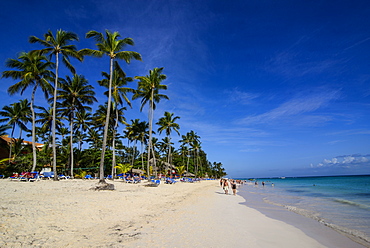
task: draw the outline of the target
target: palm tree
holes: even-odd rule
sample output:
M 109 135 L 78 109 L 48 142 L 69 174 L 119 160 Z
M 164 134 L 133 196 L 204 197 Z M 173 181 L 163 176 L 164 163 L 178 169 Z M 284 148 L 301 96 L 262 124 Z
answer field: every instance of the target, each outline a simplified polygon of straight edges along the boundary
M 167 138 L 168 136 L 169 141 L 171 140 L 170 136 L 173 129 L 179 136 L 180 134 L 179 129 L 181 128 L 180 127 L 178 123 L 175 123 L 176 120 L 181 118 L 179 116 L 173 117 L 174 113 L 170 113 L 166 111 L 163 118 L 162 116 L 156 124 L 159 125 L 158 131 L 160 135 L 164 130 L 166 133 Z M 171 145 L 169 145 L 168 148 L 168 160 L 167 162 L 171 164 Z
M 106 183 L 104 179 L 104 159 L 106 148 L 109 121 L 110 117 L 112 89 L 113 73 L 113 64 L 115 59 L 122 59 L 129 63 L 130 63 L 131 59 L 141 60 L 141 56 L 139 53 L 131 51 L 121 51 L 127 45 L 134 45 L 134 42 L 132 38 L 119 39 L 120 35 L 117 31 L 113 33 L 107 30 L 106 31 L 106 39 L 103 34 L 96 31 L 90 31 L 86 34 L 86 38 L 94 38 L 97 43 L 96 45 L 98 50 L 87 49 L 83 49 L 79 52 L 84 55 L 90 55 L 98 57 L 102 57 L 104 54 L 109 56 L 110 60 L 110 73 L 108 91 L 108 102 L 106 118 L 104 130 L 103 143 L 101 156 L 100 167 L 100 178 L 99 183 L 104 184 Z
M 149 137 L 148 132 L 149 125 L 148 122 L 144 121 L 140 122 L 139 122 L 137 126 L 137 130 L 138 135 L 136 136 L 139 141 L 140 139 L 141 145 L 141 152 L 142 168 L 144 171 L 144 163 L 143 148 L 145 144 L 146 144 Z
M 114 61 L 114 67 L 112 79 L 112 93 L 113 103 L 116 107 L 115 108 L 116 120 L 115 125 L 113 131 L 113 143 L 112 148 L 113 152 L 112 167 L 112 179 L 114 179 L 114 169 L 116 165 L 115 146 L 115 138 L 119 119 L 118 106 L 123 105 L 123 98 L 127 104 L 131 107 L 131 103 L 126 94 L 129 92 L 135 93 L 135 90 L 130 88 L 123 87 L 127 85 L 127 82 L 131 82 L 134 80 L 130 77 L 126 77 L 126 75 L 119 65 L 117 61 Z M 102 86 L 109 88 L 109 83 L 110 75 L 103 71 L 102 76 L 106 78 L 97 82 Z M 109 97 L 109 90 L 104 93 L 104 94 Z
M 40 110 L 40 112 L 36 113 L 36 115 L 38 118 L 36 121 L 36 123 L 40 123 L 41 125 L 41 131 L 44 133 L 48 133 L 48 138 L 47 140 L 49 144 L 52 131 L 53 121 L 54 123 L 53 112 L 53 108 L 51 107 L 48 108 L 36 106 L 34 107 Z M 61 128 L 63 125 L 63 124 L 61 120 L 62 118 L 58 116 L 56 119 L 55 124 L 57 130 Z
M 91 147 L 95 150 L 97 150 L 99 145 L 99 143 L 101 140 L 101 133 L 99 132 L 95 129 L 89 129 L 88 132 L 88 137 L 87 142 L 90 143 L 90 147 Z
M 36 120 L 34 108 L 34 100 L 36 91 L 39 86 L 42 90 L 47 100 L 48 94 L 52 91 L 52 87 L 49 82 L 52 76 L 52 74 L 49 69 L 54 65 L 46 59 L 46 57 L 39 54 L 28 52 L 29 53 L 22 52 L 18 58 L 19 59 L 8 59 L 6 62 L 6 66 L 17 70 L 3 71 L 2 77 L 8 78 L 10 77 L 20 81 L 13 85 L 8 88 L 8 93 L 11 95 L 20 92 L 21 96 L 28 87 L 33 87 L 32 92 L 31 99 L 30 108 L 32 115 L 32 142 L 33 160 L 32 171 L 35 171 L 36 167 L 37 160 L 36 156 L 35 135 L 35 122 Z
M 76 113 L 76 124 L 80 130 L 82 133 L 82 131 L 85 132 L 89 130 L 90 130 L 91 126 L 93 125 L 92 120 L 92 116 L 90 112 L 86 112 L 83 108 L 83 110 Z
M 96 92 L 93 91 L 94 87 L 90 85 L 83 75 L 74 75 L 73 78 L 66 76 L 66 80 L 62 80 L 61 89 L 57 98 L 63 100 L 61 104 L 64 108 L 64 115 L 68 116 L 70 124 L 70 174 L 73 179 L 74 156 L 73 155 L 73 127 L 75 116 L 75 112 L 77 111 L 81 112 L 87 110 L 91 110 L 91 108 L 83 104 L 91 105 L 98 100 L 94 96 Z
M 7 125 L 12 127 L 11 135 L 10 139 L 14 139 L 14 131 L 16 126 L 20 127 L 20 132 L 19 139 L 21 138 L 21 134 L 22 130 L 27 130 L 27 128 L 26 124 L 28 121 L 30 109 L 30 104 L 27 99 L 25 99 L 12 104 L 9 106 L 4 106 L 0 112 L 0 116 L 5 117 L 1 119 L 0 118 L 0 122 L 7 122 L 6 126 Z M 10 145 L 9 154 L 9 158 L 13 157 L 12 156 L 12 146 L 13 140 Z
M 191 131 L 186 134 L 187 135 L 182 135 L 182 140 L 179 141 L 188 147 L 188 153 L 187 158 L 188 156 L 187 163 L 187 172 L 189 172 L 189 168 L 190 152 L 190 146 L 193 142 L 198 141 L 200 137 L 192 130 Z
M 44 40 L 41 39 L 35 36 L 31 36 L 29 39 L 29 43 L 38 43 L 46 47 L 46 48 L 34 52 L 38 52 L 41 54 L 49 54 L 51 58 L 54 55 L 56 60 L 55 67 L 55 82 L 54 86 L 53 109 L 53 120 L 56 120 L 56 107 L 58 87 L 59 59 L 59 55 L 63 56 L 62 57 L 62 61 L 69 70 L 74 74 L 76 73 L 74 68 L 70 62 L 69 57 L 75 58 L 81 61 L 83 60 L 83 56 L 78 52 L 76 46 L 68 43 L 74 41 L 78 41 L 78 36 L 72 32 L 61 30 L 57 30 L 55 37 L 50 30 L 44 35 Z M 52 124 L 53 152 L 53 170 L 55 175 L 57 175 L 56 166 L 57 159 L 56 158 L 56 124 L 54 121 Z M 54 176 L 54 180 L 58 180 L 58 177 Z
M 166 75 L 162 74 L 163 68 L 161 68 L 155 68 L 149 71 L 149 75 L 145 76 L 137 76 L 134 78 L 139 80 L 138 85 L 138 89 L 134 95 L 132 99 L 142 98 L 140 112 L 147 103 L 149 103 L 148 119 L 149 121 L 149 133 L 148 156 L 148 160 L 147 167 L 148 179 L 149 175 L 150 152 L 152 148 L 152 131 L 153 117 L 154 111 L 156 107 L 155 103 L 157 103 L 162 99 L 169 99 L 167 95 L 159 94 L 159 90 L 166 90 L 167 86 L 160 83 L 166 79 Z M 152 153 L 154 164 L 155 166 L 155 155 L 156 154 Z
M 177 168 L 176 166 L 177 172 L 178 173 L 180 177 L 185 173 L 185 166 L 178 166 Z
M 199 164 L 198 165 L 199 161 L 198 162 L 199 158 L 199 152 L 201 148 L 201 142 L 198 140 L 194 139 L 191 144 L 191 147 L 195 155 L 194 154 L 195 159 L 194 163 L 195 167 L 195 174 L 199 173 L 198 172 Z
M 138 138 L 139 132 L 138 133 L 138 128 L 140 121 L 140 119 L 134 119 L 136 120 L 131 120 L 131 124 L 127 124 L 127 125 L 124 132 L 125 136 L 128 140 L 130 142 L 135 141 L 132 151 L 132 156 L 131 165 L 134 165 L 134 161 L 136 150 L 136 146 Z
M 2 136 L 6 135 L 6 130 L 10 129 L 12 127 L 8 125 L 0 125 L 0 136 Z

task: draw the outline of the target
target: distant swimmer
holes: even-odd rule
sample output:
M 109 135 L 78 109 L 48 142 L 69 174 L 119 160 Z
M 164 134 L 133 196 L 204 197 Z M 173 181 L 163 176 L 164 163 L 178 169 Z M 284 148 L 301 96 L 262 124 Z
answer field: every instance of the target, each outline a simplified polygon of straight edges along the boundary
M 263 186 L 265 186 L 265 182 L 263 180 L 262 185 Z
M 274 187 L 274 183 L 272 183 L 271 186 Z

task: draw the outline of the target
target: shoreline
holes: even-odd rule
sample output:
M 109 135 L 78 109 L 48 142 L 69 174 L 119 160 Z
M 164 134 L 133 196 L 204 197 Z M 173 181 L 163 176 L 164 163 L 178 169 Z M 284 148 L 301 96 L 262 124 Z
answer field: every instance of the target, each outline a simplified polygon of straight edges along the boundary
M 243 247 L 247 244 L 251 247 L 282 247 L 286 248 L 305 247 L 333 247 L 289 223 L 271 218 L 249 206 L 242 196 L 224 195 L 218 181 L 202 181 L 198 183 L 177 183 L 173 185 L 161 184 L 157 187 L 144 187 L 145 184 L 132 184 L 114 181 L 116 191 L 94 191 L 89 189 L 96 185 L 97 180 L 80 180 L 76 179 L 61 181 L 16 182 L 5 179 L 0 181 L 1 208 L 2 212 L 0 216 L 0 246 L 21 247 L 27 246 L 38 247 L 112 247 L 154 247 L 187 247 L 191 246 L 210 247 L 239 246 Z M 334 241 L 329 239 L 329 243 Z
M 279 220 L 299 228 L 311 237 L 330 247 L 370 247 L 370 243 L 358 236 L 350 234 L 352 233 L 342 231 L 343 228 L 336 227 L 335 225 L 329 224 L 321 220 L 305 214 L 305 211 L 298 211 L 300 209 L 292 208 L 266 201 L 261 195 L 248 191 L 248 187 L 253 187 L 253 185 L 244 185 L 244 187 L 242 186 L 240 194 L 246 201 L 247 206 L 255 209 L 271 218 Z M 248 199 L 252 199 L 248 203 Z

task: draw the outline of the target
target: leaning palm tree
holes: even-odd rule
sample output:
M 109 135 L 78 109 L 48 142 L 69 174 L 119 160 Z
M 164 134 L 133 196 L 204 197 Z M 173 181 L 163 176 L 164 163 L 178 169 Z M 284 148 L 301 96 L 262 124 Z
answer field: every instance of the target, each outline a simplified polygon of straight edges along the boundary
M 114 171 L 116 165 L 115 144 L 115 138 L 117 130 L 118 124 L 119 119 L 118 106 L 123 105 L 123 99 L 127 104 L 128 106 L 132 107 L 131 103 L 127 95 L 128 92 L 134 93 L 135 91 L 134 89 L 126 87 L 127 83 L 134 80 L 130 77 L 126 77 L 126 75 L 119 65 L 117 61 L 114 61 L 114 67 L 112 79 L 112 93 L 113 103 L 116 107 L 115 108 L 116 122 L 113 131 L 113 141 L 112 148 L 113 152 L 112 167 L 112 180 L 114 180 Z M 102 76 L 106 78 L 103 79 L 97 82 L 102 86 L 109 88 L 109 82 L 110 76 L 107 72 L 102 72 Z M 109 97 L 109 90 L 104 93 L 104 94 Z
M 110 109 L 112 92 L 113 70 L 113 64 L 115 59 L 122 59 L 126 61 L 126 63 L 130 63 L 131 59 L 141 60 L 141 56 L 139 53 L 131 51 L 122 51 L 123 48 L 128 45 L 134 45 L 134 42 L 132 38 L 119 39 L 121 35 L 117 32 L 111 32 L 107 30 L 105 31 L 106 38 L 103 34 L 96 31 L 90 31 L 86 34 L 86 38 L 94 38 L 97 43 L 96 45 L 98 50 L 87 49 L 82 49 L 79 54 L 85 55 L 89 55 L 99 57 L 105 55 L 109 56 L 110 60 L 110 73 L 108 91 L 108 104 L 107 109 L 106 120 L 104 130 L 103 142 L 100 165 L 100 178 L 99 183 L 104 184 L 106 183 L 104 179 L 104 160 L 106 148 L 109 121 L 110 117 Z
M 166 136 L 168 137 L 170 143 L 171 138 L 170 136 L 173 129 L 179 136 L 180 134 L 179 130 L 180 128 L 179 124 L 175 122 L 178 118 L 179 119 L 181 118 L 178 116 L 173 117 L 174 113 L 170 113 L 166 111 L 163 118 L 162 116 L 156 124 L 159 125 L 158 131 L 160 135 L 164 130 L 166 132 Z M 171 145 L 169 145 L 168 148 L 168 157 L 167 162 L 171 164 Z
M 52 92 L 52 87 L 48 81 L 51 80 L 52 74 L 50 70 L 48 70 L 52 68 L 53 64 L 46 59 L 47 58 L 38 54 L 29 52 L 27 53 L 23 52 L 17 59 L 7 59 L 6 66 L 17 70 L 3 71 L 2 77 L 8 78 L 10 77 L 20 81 L 13 85 L 8 88 L 8 93 L 11 95 L 20 92 L 21 96 L 27 88 L 32 87 L 32 92 L 31 97 L 30 108 L 32 115 L 32 142 L 33 160 L 32 171 L 35 171 L 37 158 L 36 157 L 35 134 L 35 123 L 36 119 L 35 115 L 34 106 L 35 95 L 37 88 L 41 88 L 47 100 L 48 94 Z
M 94 87 L 90 85 L 83 75 L 74 75 L 73 78 L 66 76 L 66 80 L 62 80 L 61 89 L 57 98 L 62 100 L 61 104 L 64 109 L 64 115 L 68 116 L 68 119 L 70 123 L 70 174 L 73 179 L 74 156 L 73 155 L 73 128 L 76 110 L 80 112 L 87 110 L 91 111 L 91 108 L 83 104 L 91 105 L 98 100 L 94 96 L 96 92 L 93 91 Z
M 56 60 L 55 65 L 55 81 L 54 86 L 53 109 L 53 119 L 56 119 L 57 98 L 58 86 L 59 60 L 59 55 L 63 56 L 62 57 L 62 61 L 69 70 L 74 74 L 76 73 L 74 68 L 70 62 L 68 57 L 73 57 L 81 61 L 83 60 L 83 56 L 78 52 L 76 46 L 68 43 L 74 41 L 78 41 L 78 37 L 75 33 L 67 31 L 61 30 L 57 30 L 55 37 L 50 30 L 44 35 L 44 40 L 41 39 L 35 36 L 31 36 L 29 39 L 29 43 L 39 43 L 47 48 L 35 51 L 41 54 L 49 54 L 51 58 L 54 55 Z M 53 170 L 55 175 L 57 175 L 56 166 L 57 159 L 56 158 L 56 130 L 55 121 L 52 124 L 53 151 Z M 54 176 L 54 180 L 58 180 L 58 177 Z
M 134 95 L 132 99 L 142 98 L 140 112 L 143 108 L 149 102 L 149 109 L 148 113 L 149 127 L 148 157 L 147 170 L 148 177 L 149 179 L 150 156 L 152 148 L 152 133 L 153 117 L 154 111 L 156 107 L 155 103 L 157 103 L 162 99 L 169 99 L 168 96 L 159 93 L 160 90 L 166 90 L 167 86 L 162 84 L 161 85 L 162 81 L 166 79 L 166 75 L 162 74 L 163 68 L 155 68 L 149 71 L 149 75 L 145 76 L 137 76 L 134 78 L 139 80 L 138 85 L 138 89 Z M 153 152 L 152 155 L 154 164 L 155 166 L 155 155 Z

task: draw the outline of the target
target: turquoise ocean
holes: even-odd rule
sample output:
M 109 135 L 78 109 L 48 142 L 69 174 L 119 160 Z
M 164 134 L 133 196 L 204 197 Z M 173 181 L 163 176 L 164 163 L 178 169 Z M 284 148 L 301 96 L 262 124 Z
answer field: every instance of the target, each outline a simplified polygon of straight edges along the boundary
M 254 185 L 254 180 L 240 189 L 240 195 L 247 199 L 251 197 L 257 198 L 267 204 L 269 204 L 283 207 L 298 214 L 314 219 L 332 228 L 353 236 L 360 238 L 370 243 L 370 175 L 363 175 L 359 176 L 340 176 L 312 177 L 282 178 L 270 178 L 256 179 L 259 185 Z M 261 185 L 264 181 L 265 186 Z

